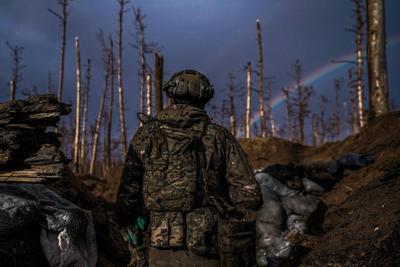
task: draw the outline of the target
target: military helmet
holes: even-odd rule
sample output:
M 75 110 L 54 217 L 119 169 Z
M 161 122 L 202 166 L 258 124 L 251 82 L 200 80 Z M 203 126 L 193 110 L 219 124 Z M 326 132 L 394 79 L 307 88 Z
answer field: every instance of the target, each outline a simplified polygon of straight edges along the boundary
M 185 99 L 184 98 L 189 99 L 203 103 L 207 103 L 214 95 L 214 90 L 213 86 L 209 81 L 206 76 L 199 72 L 194 70 L 184 70 L 174 74 L 169 81 L 164 84 L 163 89 L 167 93 L 168 97 Z

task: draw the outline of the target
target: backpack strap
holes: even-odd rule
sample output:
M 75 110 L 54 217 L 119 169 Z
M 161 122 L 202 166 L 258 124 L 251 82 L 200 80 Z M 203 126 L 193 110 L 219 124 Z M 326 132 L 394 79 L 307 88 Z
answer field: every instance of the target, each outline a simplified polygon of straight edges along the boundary
M 152 121 L 157 120 L 151 116 L 141 112 L 138 112 L 137 115 L 137 119 L 138 117 L 139 121 L 143 123 L 144 125 Z

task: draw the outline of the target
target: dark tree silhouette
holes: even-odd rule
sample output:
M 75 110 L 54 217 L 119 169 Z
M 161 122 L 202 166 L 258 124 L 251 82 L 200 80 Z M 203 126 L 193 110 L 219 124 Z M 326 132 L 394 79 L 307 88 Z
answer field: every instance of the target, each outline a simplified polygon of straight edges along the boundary
M 7 47 L 10 49 L 13 65 L 12 72 L 9 84 L 9 92 L 10 100 L 12 101 L 16 99 L 16 92 L 18 87 L 18 83 L 23 80 L 22 79 L 22 70 L 25 66 L 21 64 L 22 62 L 22 57 L 24 49 L 23 47 L 16 45 L 12 45 L 8 42 L 6 42 Z
M 120 6 L 118 20 L 118 61 L 117 65 L 118 91 L 119 115 L 120 128 L 121 134 L 122 155 L 124 158 L 127 153 L 127 142 L 126 131 L 125 114 L 124 101 L 123 80 L 122 57 L 123 27 L 123 16 L 126 11 L 124 6 L 129 2 L 126 0 L 117 0 Z
M 59 19 L 59 23 L 61 30 L 61 37 L 60 58 L 59 77 L 57 93 L 58 99 L 61 102 L 62 98 L 64 79 L 65 57 L 65 53 L 67 34 L 67 19 L 69 14 L 67 10 L 68 6 L 68 5 L 71 0 L 59 0 L 58 3 L 61 7 L 61 14 L 51 9 L 48 9 L 48 11 Z

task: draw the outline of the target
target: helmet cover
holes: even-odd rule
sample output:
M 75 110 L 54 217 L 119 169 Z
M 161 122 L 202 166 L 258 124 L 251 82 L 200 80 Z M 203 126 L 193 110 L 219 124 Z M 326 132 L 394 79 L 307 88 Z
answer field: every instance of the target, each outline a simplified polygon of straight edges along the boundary
M 163 90 L 167 92 L 168 97 L 172 97 L 187 98 L 197 100 L 204 103 L 208 102 L 212 98 L 214 94 L 214 89 L 209 81 L 206 76 L 199 72 L 194 70 L 186 70 L 175 73 L 168 82 L 164 85 Z

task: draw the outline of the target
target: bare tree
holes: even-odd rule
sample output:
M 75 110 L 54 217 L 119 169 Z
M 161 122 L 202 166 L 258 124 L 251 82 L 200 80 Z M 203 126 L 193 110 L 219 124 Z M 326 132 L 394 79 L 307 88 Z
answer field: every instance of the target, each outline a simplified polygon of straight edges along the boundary
M 294 126 L 293 125 L 293 117 L 294 113 L 293 109 L 292 102 L 290 95 L 290 90 L 288 87 L 284 87 L 282 90 L 283 95 L 284 95 L 286 111 L 286 115 L 287 121 L 286 125 L 287 129 L 287 136 L 288 140 L 292 141 L 293 139 Z
M 82 98 L 82 133 L 81 137 L 80 154 L 80 159 L 81 171 L 84 172 L 84 170 L 86 163 L 87 141 L 87 122 L 88 112 L 89 94 L 90 90 L 91 74 L 91 61 L 89 58 L 87 61 L 87 65 L 85 77 L 85 82 L 83 87 Z
M 343 122 L 342 126 L 343 130 L 342 130 L 346 135 L 350 135 L 351 133 L 352 124 L 351 119 L 351 111 L 349 108 L 348 100 L 347 98 L 344 102 L 343 100 L 343 111 L 344 109 L 343 116 Z M 350 128 L 349 126 L 350 124 Z
M 50 94 L 51 94 L 53 90 L 52 89 L 52 74 L 50 71 L 48 74 L 48 82 L 47 93 Z
M 74 172 L 77 173 L 79 172 L 79 160 L 80 144 L 79 140 L 80 132 L 80 124 L 81 126 L 80 120 L 81 110 L 80 112 L 81 104 L 81 64 L 80 51 L 79 38 L 75 37 L 76 60 L 76 109 L 75 128 L 74 149 L 74 153 L 73 162 Z
M 152 93 L 151 95 L 152 89 L 152 77 L 150 73 L 149 72 L 146 76 L 146 114 L 150 116 L 152 112 Z
M 146 50 L 145 35 L 145 28 L 144 21 L 145 15 L 142 14 L 140 8 L 133 8 L 134 18 L 135 18 L 136 36 L 136 42 L 135 47 L 139 50 L 140 64 L 140 68 L 139 72 L 140 80 L 140 112 L 145 113 L 145 88 L 147 68 L 146 57 Z
M 353 73 L 352 69 L 349 69 L 348 72 L 348 88 L 349 98 L 351 105 L 351 115 L 349 119 L 350 119 L 351 127 L 351 133 L 353 134 L 357 132 L 358 132 L 358 121 L 357 117 L 358 115 L 357 111 L 356 104 L 357 93 L 354 87 Z
M 326 108 L 329 101 L 328 100 L 325 96 L 320 96 L 320 113 L 318 127 L 319 128 L 320 142 L 325 143 L 327 140 L 328 127 L 326 117 Z
M 357 128 L 363 127 L 365 121 L 364 116 L 364 108 L 363 106 L 364 102 L 364 98 L 363 67 L 363 53 L 364 49 L 363 48 L 364 24 L 363 13 L 364 7 L 362 4 L 362 0 L 351 0 L 355 6 L 354 12 L 354 16 L 356 23 L 352 28 L 347 30 L 355 34 L 356 53 L 356 62 L 350 61 L 344 61 L 344 62 L 356 65 L 356 90 L 357 98 L 356 96 L 357 116 Z
M 235 77 L 233 73 L 231 71 L 229 74 L 229 82 L 228 86 L 229 90 L 229 111 L 230 131 L 233 136 L 236 136 L 236 124 L 235 97 L 236 90 L 235 89 L 236 86 L 234 81 L 235 79 Z
M 246 93 L 247 91 L 246 98 L 246 107 L 245 126 L 245 138 L 250 139 L 251 137 L 251 93 L 252 89 L 251 74 L 251 64 L 249 61 L 246 66 Z
M 106 132 L 105 149 L 106 150 L 105 155 L 105 163 L 107 166 L 107 168 L 110 168 L 111 162 L 111 139 L 112 125 L 113 117 L 114 95 L 115 73 L 114 64 L 115 66 L 114 51 L 114 44 L 113 39 L 111 34 L 110 33 L 109 40 L 109 67 L 108 67 L 110 75 L 109 86 L 109 100 L 107 124 Z
M 385 21 L 384 6 L 384 0 L 367 0 L 367 49 L 369 88 L 369 117 L 372 118 L 379 116 L 388 112 L 388 87 L 387 74 L 386 51 Z
M 356 39 L 356 43 L 357 51 L 356 49 L 357 61 L 357 100 L 358 106 L 357 104 L 358 110 L 358 127 L 360 128 L 364 126 L 364 109 L 363 105 L 364 99 L 364 95 L 363 72 L 363 31 L 364 27 L 363 12 L 362 13 L 363 7 L 360 0 L 353 0 L 355 7 L 355 15 L 357 23 L 355 27 Z
M 61 14 L 56 12 L 51 9 L 48 9 L 48 11 L 59 19 L 60 23 L 59 23 L 61 30 L 61 41 L 60 56 L 60 60 L 59 77 L 57 93 L 58 99 L 60 102 L 62 99 L 63 88 L 64 78 L 65 54 L 66 41 L 67 35 L 66 36 L 67 31 L 67 24 L 68 12 L 67 10 L 70 0 L 58 0 L 58 3 L 61 7 Z
M 126 0 L 117 0 L 120 6 L 118 20 L 118 76 L 118 90 L 119 112 L 119 116 L 121 135 L 121 141 L 123 157 L 127 154 L 127 142 L 126 131 L 125 116 L 124 101 L 123 84 L 123 80 L 122 73 L 123 75 L 122 62 L 122 52 L 123 30 L 123 16 L 125 12 L 125 5 L 129 2 Z
M 13 46 L 8 42 L 6 42 L 6 44 L 10 50 L 12 58 L 13 63 L 13 67 L 11 76 L 9 84 L 10 86 L 9 91 L 10 99 L 11 101 L 15 100 L 16 96 L 16 91 L 18 87 L 18 83 L 23 80 L 22 79 L 22 75 L 21 71 L 25 66 L 21 64 L 22 58 L 22 56 L 24 48 L 17 45 Z
M 139 75 L 140 79 L 140 112 L 144 113 L 148 109 L 144 106 L 150 101 L 146 99 L 146 96 L 152 95 L 145 91 L 147 88 L 146 83 L 147 75 L 150 71 L 147 64 L 146 55 L 150 53 L 154 50 L 155 44 L 150 44 L 146 42 L 145 37 L 145 27 L 144 20 L 146 16 L 142 13 L 140 8 L 133 8 L 133 10 L 135 21 L 136 33 L 135 38 L 136 36 L 136 42 L 134 46 L 138 50 L 140 61 L 139 63 L 140 65 Z M 142 124 L 140 121 L 140 125 Z
M 258 86 L 259 108 L 260 115 L 261 129 L 261 137 L 266 137 L 267 133 L 266 117 L 265 113 L 264 94 L 264 76 L 263 55 L 263 51 L 262 38 L 260 21 L 258 18 L 256 21 L 257 36 L 258 44 L 258 55 L 259 53 L 258 62 Z
M 222 126 L 225 127 L 226 117 L 227 113 L 228 114 L 227 106 L 227 102 L 228 101 L 224 100 L 222 102 L 220 113 L 220 121 Z
M 106 45 L 104 39 L 102 31 L 100 31 L 99 36 L 99 40 L 102 47 L 103 53 L 103 66 L 104 70 L 103 87 L 101 100 L 99 110 L 96 121 L 94 131 L 92 147 L 91 161 L 90 162 L 89 172 L 92 176 L 94 172 L 94 167 L 97 159 L 98 143 L 100 132 L 100 128 L 101 122 L 104 117 L 105 103 L 108 89 L 110 74 L 110 68 L 109 70 L 110 62 L 110 56 L 109 49 Z
M 318 115 L 314 113 L 313 112 L 312 119 L 312 142 L 313 146 L 320 144 L 319 135 L 319 130 L 318 125 L 319 127 L 318 119 Z
M 268 127 L 270 130 L 270 134 L 271 136 L 275 136 L 275 126 L 272 109 L 272 83 L 271 79 L 267 79 L 267 84 L 266 88 L 267 98 L 266 113 L 268 120 Z
M 339 140 L 340 136 L 340 98 L 341 84 L 340 80 L 336 79 L 335 80 L 335 105 L 333 115 L 332 114 L 333 120 L 333 125 L 332 125 L 335 132 L 336 140 L 336 141 Z
M 154 69 L 155 69 L 154 85 L 154 89 L 155 95 L 154 93 L 155 101 L 155 110 L 157 114 L 163 109 L 163 96 L 162 92 L 163 76 L 163 65 L 164 61 L 163 56 L 158 53 L 154 53 L 155 63 Z
M 295 107 L 297 108 L 297 127 L 298 133 L 297 135 L 299 139 L 297 140 L 302 144 L 306 144 L 305 125 L 305 120 L 309 115 L 310 112 L 309 107 L 309 102 L 311 97 L 314 93 L 314 90 L 312 86 L 306 86 L 301 83 L 302 68 L 301 64 L 299 60 L 297 60 L 294 66 L 295 70 L 296 92 L 297 94 L 294 100 Z

